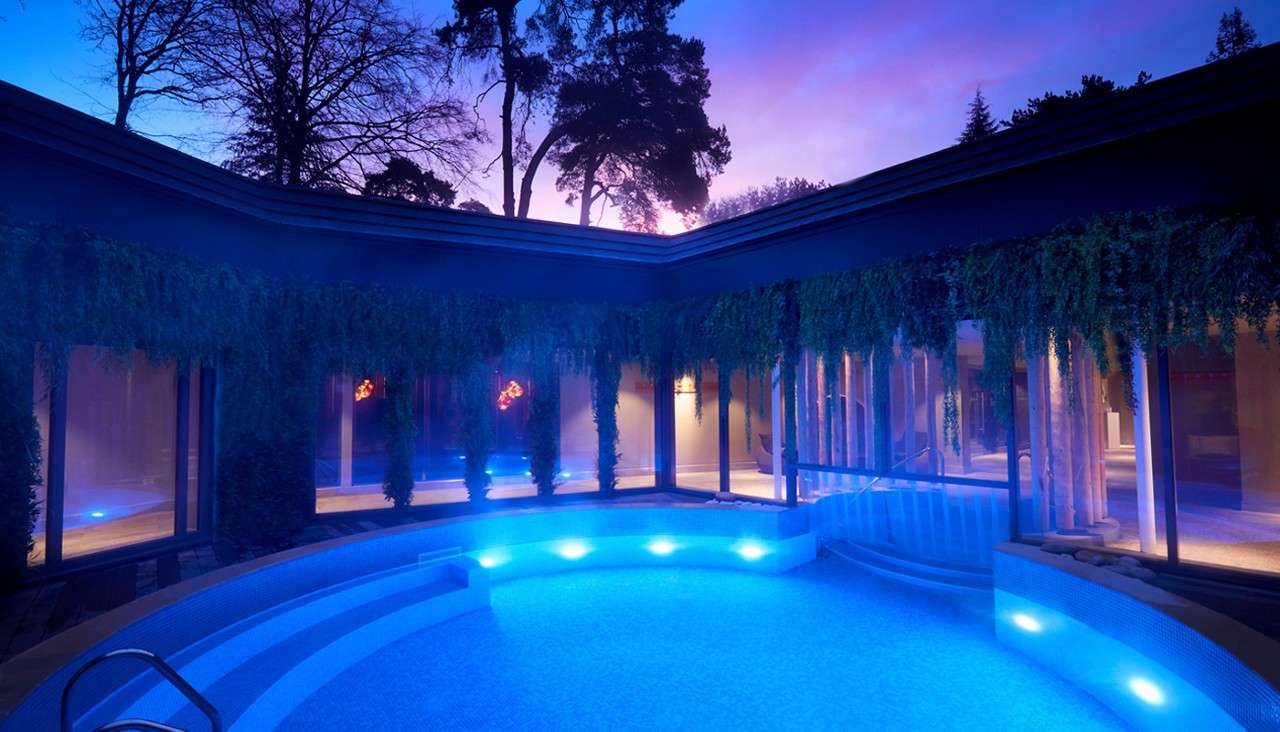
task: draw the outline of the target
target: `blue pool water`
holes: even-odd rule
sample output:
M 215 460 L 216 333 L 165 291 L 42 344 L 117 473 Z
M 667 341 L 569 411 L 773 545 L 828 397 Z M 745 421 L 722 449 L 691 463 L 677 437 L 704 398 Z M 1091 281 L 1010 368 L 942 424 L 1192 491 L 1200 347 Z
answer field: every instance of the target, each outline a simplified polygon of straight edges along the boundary
M 965 607 L 948 596 L 885 582 L 831 557 L 781 576 L 682 568 L 594 570 L 518 579 L 493 585 L 490 609 L 475 611 L 418 632 L 352 665 L 297 707 L 284 721 L 284 730 L 420 729 L 800 729 L 1071 730 L 1122 729 L 1119 720 L 1091 698 L 995 642 L 988 608 Z

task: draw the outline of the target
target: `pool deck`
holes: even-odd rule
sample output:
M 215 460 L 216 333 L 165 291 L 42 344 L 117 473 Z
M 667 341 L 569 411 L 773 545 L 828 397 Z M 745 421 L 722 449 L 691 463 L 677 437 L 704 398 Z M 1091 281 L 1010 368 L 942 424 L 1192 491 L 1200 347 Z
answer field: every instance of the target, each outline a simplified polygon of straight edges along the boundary
M 273 553 L 279 549 L 257 548 L 239 550 L 226 542 L 216 542 L 174 551 L 146 559 L 78 573 L 68 578 L 22 589 L 10 596 L 0 597 L 0 662 L 5 661 L 49 638 L 117 607 L 179 582 L 203 575 L 217 569 Z M 350 516 L 318 516 L 298 534 L 292 545 L 300 546 L 389 527 L 422 522 L 424 516 L 387 511 Z M 616 501 L 641 501 L 649 503 L 699 503 L 699 499 L 683 495 L 660 493 L 647 493 L 642 495 L 618 497 Z

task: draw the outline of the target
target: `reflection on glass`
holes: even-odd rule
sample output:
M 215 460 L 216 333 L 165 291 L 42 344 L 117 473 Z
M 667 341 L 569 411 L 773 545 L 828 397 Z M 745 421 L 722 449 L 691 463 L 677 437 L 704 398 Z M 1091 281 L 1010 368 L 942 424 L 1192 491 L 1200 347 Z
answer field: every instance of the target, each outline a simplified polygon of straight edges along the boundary
M 772 457 L 773 443 L 772 401 L 776 398 L 770 387 L 770 377 L 753 376 L 750 380 L 742 371 L 734 371 L 730 380 L 729 425 L 730 492 L 743 496 L 772 499 L 781 496 L 779 487 L 776 496 Z M 691 373 L 677 379 L 675 387 L 675 439 L 676 485 L 683 488 L 717 493 L 720 487 L 719 444 L 719 377 L 715 363 L 708 363 L 702 368 L 701 389 L 702 412 L 700 420 L 697 413 L 697 380 Z
M 40 437 L 41 460 L 40 467 L 41 480 L 37 488 L 37 497 L 39 509 L 33 532 L 33 546 L 28 555 L 28 563 L 33 566 L 43 564 L 45 560 L 46 506 L 47 502 L 48 470 L 49 399 L 47 379 L 43 368 L 40 364 L 38 348 L 34 368 L 32 402 Z
M 188 392 L 189 405 L 188 424 L 187 467 L 187 531 L 194 532 L 199 528 L 199 472 L 200 468 L 199 457 L 200 433 L 200 371 L 198 366 L 192 366 Z
M 118 363 L 118 357 L 99 353 L 92 347 L 74 347 L 70 354 L 68 376 L 63 538 L 63 555 L 71 557 L 170 536 L 174 529 L 176 409 L 176 374 L 174 366 L 154 364 L 141 351 L 134 351 Z
M 1277 329 L 1274 316 L 1268 325 L 1269 347 L 1258 340 L 1256 332 L 1241 321 L 1237 341 L 1231 351 L 1223 346 L 1220 332 L 1213 330 L 1208 348 L 1191 345 L 1170 350 L 1169 362 L 1174 464 L 1177 488 L 1179 553 L 1182 560 L 1280 574 L 1280 444 L 1275 423 L 1280 414 L 1280 350 L 1276 346 Z

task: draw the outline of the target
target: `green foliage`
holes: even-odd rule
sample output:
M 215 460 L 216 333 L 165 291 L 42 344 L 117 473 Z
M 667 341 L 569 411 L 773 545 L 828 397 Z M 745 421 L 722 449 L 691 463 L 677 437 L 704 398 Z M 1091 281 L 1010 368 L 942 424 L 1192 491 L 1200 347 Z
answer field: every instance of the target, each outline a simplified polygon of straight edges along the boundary
M 531 478 L 540 497 L 547 498 L 553 495 L 557 484 L 559 452 L 560 392 L 558 373 L 554 359 L 545 358 L 534 364 L 534 375 L 530 397 L 530 414 L 528 428 Z
M 472 499 L 482 499 L 490 482 L 485 467 L 492 445 L 490 364 L 502 357 L 596 372 L 593 408 L 601 435 L 601 485 L 612 485 L 616 453 L 616 383 L 621 363 L 639 360 L 652 375 L 668 362 L 674 373 L 700 375 L 704 363 L 763 375 L 781 355 L 792 365 L 799 348 L 809 348 L 834 365 L 844 352 L 887 365 L 895 347 L 928 349 L 952 367 L 958 320 L 980 320 L 984 338 L 984 379 L 999 401 L 1006 399 L 1015 361 L 1076 337 L 1090 346 L 1104 371 L 1107 338 L 1118 343 L 1119 368 L 1128 371 L 1129 342 L 1146 348 L 1208 342 L 1211 325 L 1230 349 L 1240 321 L 1262 332 L 1280 297 L 1280 250 L 1273 208 L 1244 211 L 1166 210 L 1098 215 L 1037 237 L 957 248 L 829 275 L 687 300 L 635 307 L 427 292 L 420 290 L 282 280 L 68 230 L 0 223 L 0 320 L 3 324 L 1 389 L 12 396 L 0 409 L 0 445 L 4 566 L 11 567 L 30 542 L 31 492 L 41 467 L 29 402 L 32 343 L 41 343 L 56 374 L 72 344 L 96 345 L 122 354 L 138 347 L 154 360 L 215 366 L 220 377 L 220 448 L 216 513 L 225 536 L 243 543 L 285 543 L 313 511 L 313 463 L 316 398 L 320 376 L 327 373 L 450 374 L 461 384 L 467 484 Z M 401 465 L 390 494 L 410 500 Z M 397 429 L 392 440 L 411 439 L 409 429 Z M 551 455 L 545 440 L 534 453 Z M 954 369 L 943 380 L 954 391 Z M 544 402 L 539 420 L 554 410 Z
M 477 363 L 466 369 L 461 379 L 462 426 L 465 463 L 464 481 L 470 501 L 481 501 L 486 499 L 491 480 L 487 470 L 487 462 L 493 447 L 493 438 L 490 411 L 489 367 L 484 363 Z
M 0 477 L 0 595 L 12 589 L 26 565 L 28 554 L 33 546 L 32 535 L 39 508 L 36 491 L 41 479 L 41 455 L 39 433 L 31 406 L 33 362 L 31 344 L 15 343 L 7 339 L 0 339 L 0 394 L 17 395 L 0 401 Z
M 384 416 L 387 437 L 386 444 L 388 462 L 383 485 L 384 496 L 398 509 L 406 508 L 412 504 L 414 483 L 412 466 L 413 442 L 416 435 L 416 425 L 413 415 L 413 398 L 412 381 L 396 370 L 386 378 L 387 407 Z
M 619 431 L 617 420 L 617 413 L 621 373 L 621 364 L 617 357 L 602 347 L 597 351 L 593 366 L 592 413 L 598 436 L 597 463 L 598 482 L 601 492 L 611 493 L 617 485 L 616 467 L 620 457 L 618 450 Z

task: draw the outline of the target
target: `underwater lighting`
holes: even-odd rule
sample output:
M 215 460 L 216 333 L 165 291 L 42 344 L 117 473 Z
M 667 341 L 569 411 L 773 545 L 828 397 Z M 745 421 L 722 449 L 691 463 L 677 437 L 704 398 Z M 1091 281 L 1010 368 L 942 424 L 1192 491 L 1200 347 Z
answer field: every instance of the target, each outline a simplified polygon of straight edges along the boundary
M 673 553 L 678 548 L 676 544 L 666 539 L 659 538 L 653 540 L 647 544 L 645 548 L 652 554 L 660 556 L 667 556 Z
M 98 510 L 99 511 L 94 511 L 90 512 L 89 516 L 93 518 L 104 518 L 106 514 L 102 511 Z
M 590 552 L 589 548 L 581 542 L 577 541 L 563 542 L 557 549 L 556 553 L 563 558 L 572 561 L 580 559 Z
M 1042 624 L 1035 618 L 1025 613 L 1014 613 L 1011 618 L 1013 623 L 1019 628 L 1030 633 L 1039 633 L 1043 628 Z
M 491 469 L 486 469 L 485 471 L 486 475 L 490 476 L 494 475 L 494 471 Z
M 530 471 L 525 471 L 524 474 L 525 476 L 530 477 L 532 476 L 532 472 Z
M 480 566 L 486 569 L 490 569 L 505 563 L 508 559 L 505 555 L 495 551 L 491 551 L 484 554 L 477 559 Z
M 1128 685 L 1131 692 L 1141 700 L 1146 703 L 1153 706 L 1158 706 L 1163 704 L 1165 700 L 1165 695 L 1161 688 L 1148 679 L 1141 677 L 1134 677 L 1129 680 Z
M 570 478 L 572 474 L 568 471 L 564 471 L 560 473 L 561 477 L 566 479 Z
M 766 552 L 762 546 L 753 542 L 743 544 L 736 549 L 739 556 L 748 561 L 754 561 L 758 560 L 764 556 Z

